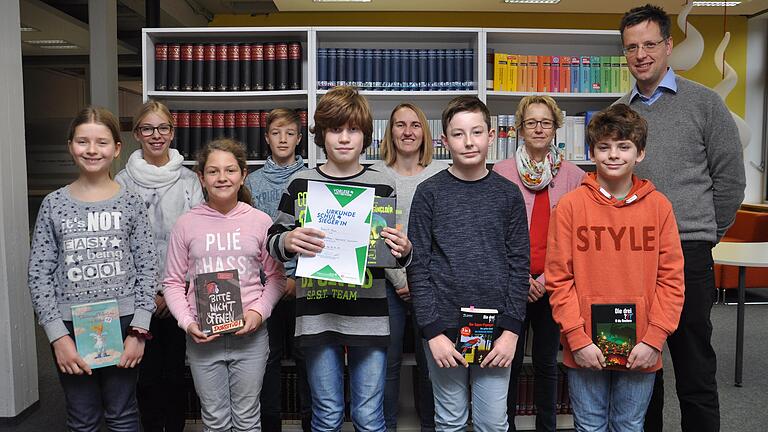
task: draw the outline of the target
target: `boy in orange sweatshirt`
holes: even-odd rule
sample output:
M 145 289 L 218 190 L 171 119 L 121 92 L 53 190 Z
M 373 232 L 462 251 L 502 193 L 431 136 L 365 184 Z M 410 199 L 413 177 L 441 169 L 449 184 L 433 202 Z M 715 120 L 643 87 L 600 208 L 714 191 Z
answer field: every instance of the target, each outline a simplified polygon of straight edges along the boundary
M 643 160 L 647 133 L 647 123 L 626 105 L 617 104 L 596 114 L 588 126 L 589 146 L 597 171 L 586 175 L 580 187 L 563 196 L 553 214 L 548 237 L 545 277 L 554 319 L 560 326 L 576 431 L 642 431 L 644 415 L 650 400 L 656 371 L 662 367 L 661 351 L 666 339 L 677 327 L 684 299 L 683 258 L 676 222 L 670 201 L 649 182 L 633 175 L 635 165 Z

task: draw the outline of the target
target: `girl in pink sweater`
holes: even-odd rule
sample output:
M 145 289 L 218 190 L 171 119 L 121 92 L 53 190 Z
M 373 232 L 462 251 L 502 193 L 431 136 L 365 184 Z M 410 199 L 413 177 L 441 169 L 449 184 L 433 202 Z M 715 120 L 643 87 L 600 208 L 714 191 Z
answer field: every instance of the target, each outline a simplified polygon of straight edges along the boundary
M 196 390 L 201 401 L 202 417 L 206 430 L 258 430 L 260 418 L 259 399 L 268 352 L 268 338 L 265 323 L 273 307 L 283 294 L 285 279 L 283 265 L 272 259 L 266 248 L 267 230 L 273 223 L 268 215 L 250 206 L 251 199 L 249 191 L 243 184 L 247 172 L 245 151 L 242 145 L 228 138 L 210 142 L 198 157 L 197 171 L 207 200 L 179 218 L 172 231 L 168 249 L 164 282 L 165 296 L 168 307 L 187 336 L 187 354 Z M 234 333 L 206 336 L 198 325 L 194 282 L 197 275 L 232 269 L 238 270 L 245 326 Z M 260 275 L 263 271 L 266 283 L 262 284 Z M 189 288 L 184 287 L 189 280 Z

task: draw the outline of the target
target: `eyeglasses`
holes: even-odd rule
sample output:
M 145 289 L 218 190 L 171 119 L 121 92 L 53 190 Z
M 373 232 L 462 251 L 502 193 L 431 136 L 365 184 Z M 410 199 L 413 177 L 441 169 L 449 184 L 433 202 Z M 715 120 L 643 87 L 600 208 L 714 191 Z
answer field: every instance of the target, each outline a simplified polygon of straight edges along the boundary
M 171 133 L 174 128 L 170 125 L 166 124 L 162 124 L 156 127 L 150 126 L 141 126 L 137 127 L 137 131 L 144 137 L 149 137 L 153 135 L 156 129 L 160 135 L 167 135 Z
M 552 129 L 554 126 L 554 122 L 548 119 L 540 120 L 529 119 L 522 122 L 523 126 L 527 129 L 534 129 L 540 124 L 542 129 Z
M 623 47 L 623 52 L 627 55 L 635 55 L 641 46 L 645 52 L 652 53 L 661 47 L 666 42 L 667 38 L 664 38 L 655 42 L 650 42 L 652 41 L 642 43 L 640 46 L 636 45 L 635 44 Z

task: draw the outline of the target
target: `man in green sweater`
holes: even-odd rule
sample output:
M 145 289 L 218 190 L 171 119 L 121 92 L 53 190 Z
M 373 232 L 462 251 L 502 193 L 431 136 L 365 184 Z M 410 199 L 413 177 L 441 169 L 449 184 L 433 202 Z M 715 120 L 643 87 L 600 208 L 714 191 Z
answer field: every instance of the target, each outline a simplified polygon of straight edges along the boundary
M 628 105 L 648 121 L 648 135 L 645 160 L 637 166 L 636 172 L 641 177 L 650 179 L 672 202 L 679 229 L 685 261 L 685 301 L 678 330 L 667 339 L 676 376 L 676 387 L 681 409 L 682 431 L 719 431 L 720 421 L 716 377 L 716 356 L 711 344 L 712 327 L 710 313 L 715 294 L 712 249 L 733 222 L 744 195 L 745 177 L 742 153 L 736 126 L 729 111 L 716 93 L 701 85 L 676 75 L 667 64 L 673 45 L 669 30 L 671 21 L 662 9 L 651 5 L 631 9 L 623 16 L 620 28 L 624 50 L 630 71 L 637 81 L 637 85 L 617 102 Z M 652 400 L 646 416 L 645 431 L 662 431 L 663 379 L 659 370 Z

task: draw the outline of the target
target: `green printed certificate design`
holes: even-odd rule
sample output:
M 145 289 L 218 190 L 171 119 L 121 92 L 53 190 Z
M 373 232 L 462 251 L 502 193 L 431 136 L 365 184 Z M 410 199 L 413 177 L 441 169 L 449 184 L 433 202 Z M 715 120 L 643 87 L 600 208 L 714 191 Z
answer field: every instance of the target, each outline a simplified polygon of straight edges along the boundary
M 309 181 L 307 192 L 307 207 L 303 226 L 307 228 L 315 228 L 325 233 L 323 251 L 313 257 L 299 255 L 296 271 L 297 276 L 358 285 L 363 285 L 367 261 L 374 197 L 374 188 Z

